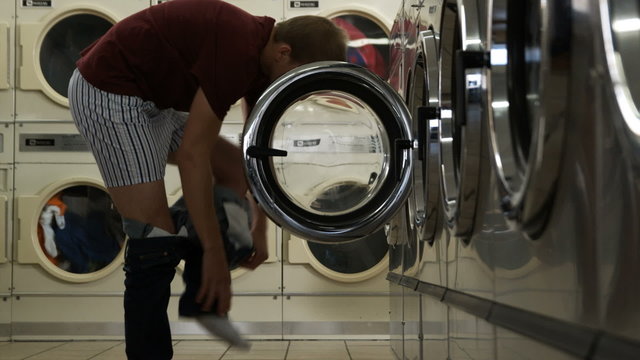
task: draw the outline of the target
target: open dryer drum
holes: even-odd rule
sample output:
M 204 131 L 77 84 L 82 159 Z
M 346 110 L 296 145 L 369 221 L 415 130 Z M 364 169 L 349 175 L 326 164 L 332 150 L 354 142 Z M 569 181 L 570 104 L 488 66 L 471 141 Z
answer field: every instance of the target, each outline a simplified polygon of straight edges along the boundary
M 389 77 L 388 73 L 389 69 L 389 36 L 388 32 L 383 25 L 365 13 L 355 12 L 350 12 L 346 13 L 339 13 L 330 15 L 329 18 L 337 25 L 345 31 L 349 39 L 347 51 L 347 61 L 364 67 L 371 71 L 386 81 Z
M 551 11 L 539 0 L 514 1 L 510 0 L 493 0 L 492 5 L 489 86 L 488 108 L 490 114 L 488 118 L 491 157 L 498 181 L 502 208 L 508 220 L 512 221 L 531 238 L 536 238 L 544 229 L 559 172 L 564 132 L 568 91 L 568 56 L 571 27 L 569 18 L 563 18 L 571 12 L 561 0 L 552 4 L 559 8 Z
M 87 282 L 99 279 L 110 274 L 122 264 L 126 237 L 123 231 L 121 218 L 104 187 L 89 179 L 76 179 L 76 181 L 60 184 L 54 184 L 46 189 L 38 196 L 23 196 L 18 198 L 18 216 L 21 223 L 18 245 L 18 262 L 23 263 L 38 263 L 48 272 L 58 278 L 71 282 Z
M 80 57 L 80 52 L 99 38 L 109 30 L 117 20 L 112 16 L 106 14 L 99 9 L 88 7 L 78 7 L 59 12 L 49 19 L 43 29 L 41 24 L 21 24 L 20 41 L 23 51 L 19 77 L 20 88 L 24 90 L 42 90 L 51 100 L 68 107 L 68 100 L 67 96 L 69 80 L 76 67 L 76 62 Z

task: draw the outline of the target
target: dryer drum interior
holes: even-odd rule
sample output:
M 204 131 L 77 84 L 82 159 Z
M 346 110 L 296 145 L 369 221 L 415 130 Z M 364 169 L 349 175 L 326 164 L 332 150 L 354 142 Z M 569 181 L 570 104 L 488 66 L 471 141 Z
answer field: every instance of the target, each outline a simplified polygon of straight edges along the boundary
M 565 104 L 562 100 L 567 98 L 567 72 L 559 60 L 566 56 L 569 49 L 570 21 L 562 16 L 564 2 L 560 1 L 549 7 L 544 7 L 540 0 L 493 0 L 491 11 L 491 35 L 488 110 L 488 125 L 492 163 L 497 175 L 503 211 L 509 220 L 516 223 L 530 238 L 537 238 L 544 228 L 553 198 L 555 182 L 558 177 L 564 132 Z
M 47 197 L 45 202 L 38 213 L 37 236 L 38 250 L 45 261 L 41 264 L 55 275 L 61 274 L 60 271 L 76 275 L 69 275 L 75 281 L 81 282 L 95 279 L 98 273 L 108 273 L 119 261 L 125 241 L 125 235 L 122 228 L 121 216 L 116 210 L 107 192 L 100 188 L 89 185 L 74 185 L 59 190 Z
M 80 52 L 108 31 L 113 25 L 111 21 L 101 16 L 89 13 L 76 13 L 65 17 L 55 23 L 45 34 L 39 49 L 39 59 L 40 69 L 48 85 L 58 94 L 66 98 L 68 90 L 68 84 L 72 74 L 76 67 L 75 63 L 80 57 Z

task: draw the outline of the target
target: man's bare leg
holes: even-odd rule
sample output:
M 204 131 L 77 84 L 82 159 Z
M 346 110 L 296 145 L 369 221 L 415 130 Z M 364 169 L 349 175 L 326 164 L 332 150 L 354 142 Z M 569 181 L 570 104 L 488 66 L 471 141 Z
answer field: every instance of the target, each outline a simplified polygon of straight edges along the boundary
M 163 180 L 126 186 L 108 188 L 108 191 L 120 215 L 125 218 L 134 220 L 160 228 L 172 234 L 175 234 L 175 227 L 168 208 L 165 186 Z

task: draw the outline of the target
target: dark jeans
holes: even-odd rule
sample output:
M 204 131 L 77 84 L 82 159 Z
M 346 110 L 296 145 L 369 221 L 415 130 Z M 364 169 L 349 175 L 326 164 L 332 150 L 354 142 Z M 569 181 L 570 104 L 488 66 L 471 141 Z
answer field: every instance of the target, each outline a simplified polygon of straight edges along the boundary
M 182 237 L 172 236 L 129 240 L 125 257 L 125 292 L 124 296 L 126 353 L 129 360 L 150 359 L 157 360 L 171 359 L 173 354 L 171 334 L 167 311 L 170 294 L 170 286 L 175 274 L 175 269 L 181 259 L 185 259 L 185 268 L 183 274 L 185 289 L 179 300 L 179 312 L 180 316 L 194 316 L 206 314 L 195 301 L 201 280 L 202 251 L 200 245 Z
M 145 239 L 130 239 L 127 244 L 125 259 L 125 290 L 124 297 L 126 352 L 128 360 L 172 359 L 173 354 L 171 334 L 167 312 L 167 308 L 170 296 L 170 286 L 175 274 L 175 268 L 183 257 L 188 244 L 184 238 L 174 236 Z
M 183 201 L 179 201 L 170 208 L 176 229 L 187 228 L 190 237 L 173 236 L 146 238 L 152 226 L 125 219 L 125 232 L 130 236 L 125 255 L 125 292 L 124 297 L 126 353 L 129 360 L 158 360 L 171 359 L 173 355 L 170 327 L 167 312 L 170 295 L 170 286 L 175 274 L 175 269 L 182 258 L 186 261 L 183 276 L 185 290 L 180 298 L 179 311 L 180 316 L 196 316 L 215 312 L 215 303 L 210 312 L 205 312 L 200 309 L 200 304 L 196 303 L 196 296 L 201 283 L 202 253 L 200 242 L 191 223 Z M 224 201 L 240 201 L 233 198 L 227 190 L 216 187 L 216 197 L 215 202 L 228 264 L 235 266 L 253 251 L 252 246 L 239 245 L 227 235 L 228 221 L 223 205 Z

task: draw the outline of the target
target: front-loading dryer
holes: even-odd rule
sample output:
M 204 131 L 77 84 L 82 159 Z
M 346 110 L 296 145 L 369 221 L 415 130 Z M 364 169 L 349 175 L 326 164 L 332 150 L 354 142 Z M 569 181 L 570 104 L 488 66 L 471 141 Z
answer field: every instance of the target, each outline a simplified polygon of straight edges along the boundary
M 15 10 L 15 2 L 1 2 L 0 7 L 0 341 L 9 339 L 10 335 L 11 310 L 12 300 L 11 294 L 12 290 L 11 280 L 12 276 L 12 250 L 11 243 L 12 235 L 10 222 L 13 200 L 13 158 L 14 84 L 14 66 Z
M 14 44 L 15 34 L 15 3 L 5 1 L 0 6 L 0 99 L 0 122 L 13 121 L 14 71 L 15 48 Z
M 11 214 L 13 210 L 13 164 L 0 164 L 0 341 L 9 340 L 11 335 L 12 307 L 13 302 L 12 293 L 12 263 L 13 259 Z
M 365 67 L 385 80 L 389 78 L 389 36 L 394 20 L 393 16 L 397 13 L 400 6 L 400 2 L 379 0 L 373 1 L 347 1 L 333 0 L 311 1 L 295 1 L 285 0 L 284 7 L 284 15 L 285 19 L 303 15 L 315 15 L 327 17 L 344 30 L 349 40 L 347 52 L 347 61 Z
M 110 200 L 93 157 L 71 123 L 28 123 L 18 127 L 15 152 L 15 204 L 13 214 L 14 242 L 12 331 L 14 339 L 61 338 L 98 338 L 123 336 L 123 311 L 122 306 L 124 274 L 122 270 L 124 237 L 120 216 Z M 168 196 L 173 199 L 180 188 L 176 167 L 168 167 L 166 181 Z
M 597 14 L 600 26 L 594 32 L 593 37 L 599 40 L 588 44 L 596 44 L 593 54 L 597 54 L 594 69 L 607 69 L 598 73 L 597 100 L 588 109 L 595 114 L 599 141 L 596 145 L 597 153 L 597 190 L 595 200 L 597 227 L 597 263 L 599 267 L 593 273 L 597 274 L 598 324 L 608 333 L 634 340 L 637 345 L 640 341 L 640 316 L 634 304 L 640 301 L 640 292 L 627 284 L 633 283 L 633 275 L 640 271 L 637 248 L 640 243 L 640 226 L 637 220 L 640 215 L 640 72 L 636 64 L 640 51 L 640 3 L 634 2 L 601 0 L 590 3 L 593 7 L 589 9 L 589 14 Z M 609 344 L 618 342 L 606 337 L 596 351 L 596 356 L 621 357 L 638 354 L 611 351 Z
M 21 121 L 50 121 L 71 120 L 68 105 L 67 90 L 69 80 L 82 50 L 105 33 L 116 22 L 134 13 L 149 7 L 149 0 L 119 0 L 93 3 L 82 0 L 34 1 L 16 0 L 17 11 L 17 37 L 16 44 L 19 51 L 17 55 L 16 96 L 16 120 Z
M 283 269 L 284 311 L 291 327 L 284 333 L 291 337 L 313 336 L 318 337 L 352 336 L 356 333 L 370 334 L 367 321 L 352 322 L 354 313 L 373 317 L 373 325 L 382 320 L 388 322 L 388 286 L 383 279 L 388 260 L 385 226 L 401 208 L 408 195 L 412 166 L 409 115 L 401 97 L 382 79 L 359 65 L 337 62 L 322 62 L 303 66 L 285 75 L 271 85 L 256 105 L 246 124 L 243 142 L 246 171 L 253 193 L 273 221 L 287 230 Z M 338 320 L 331 333 L 326 332 L 329 322 L 322 323 L 322 319 Z M 305 322 L 294 322 L 294 316 L 302 317 Z
M 383 228 L 364 238 L 343 244 L 334 244 L 313 242 L 287 232 L 283 232 L 283 260 L 282 264 L 284 338 L 359 338 L 388 338 L 389 310 L 388 292 L 389 286 L 386 277 L 389 255 L 386 232 Z

